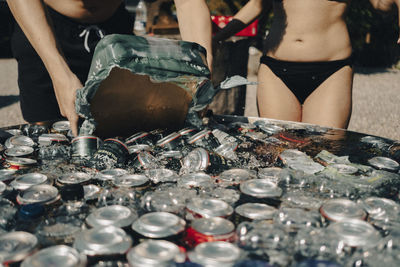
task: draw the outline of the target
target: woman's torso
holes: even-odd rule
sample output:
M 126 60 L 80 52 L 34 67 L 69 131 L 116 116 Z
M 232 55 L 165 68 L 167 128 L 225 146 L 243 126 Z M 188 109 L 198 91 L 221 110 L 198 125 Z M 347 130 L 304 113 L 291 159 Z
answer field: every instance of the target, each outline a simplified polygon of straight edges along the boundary
M 97 23 L 102 22 L 106 20 L 112 16 L 116 10 L 121 4 L 123 0 L 43 0 L 47 5 L 58 12 L 79 22 L 86 23 Z
M 274 19 L 267 38 L 266 49 L 267 55 L 281 60 L 296 61 L 324 61 L 341 59 L 346 58 L 351 55 L 351 44 L 344 17 L 350 0 L 274 0 Z

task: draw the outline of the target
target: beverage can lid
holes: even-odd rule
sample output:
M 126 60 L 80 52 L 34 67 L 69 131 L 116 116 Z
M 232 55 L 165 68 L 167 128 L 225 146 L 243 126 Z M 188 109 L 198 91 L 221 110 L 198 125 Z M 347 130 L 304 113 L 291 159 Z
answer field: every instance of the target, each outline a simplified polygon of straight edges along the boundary
M 103 170 L 96 174 L 95 177 L 97 179 L 103 181 L 112 181 L 116 179 L 116 177 L 124 175 L 128 173 L 128 171 L 124 169 L 120 168 L 112 168 L 114 169 L 109 169 Z
M 136 232 L 146 237 L 153 238 L 163 238 L 175 235 L 181 233 L 185 229 L 186 223 L 183 219 L 174 214 L 167 212 L 152 212 L 143 215 L 132 224 L 132 229 Z
M 2 263 L 9 262 L 17 262 L 22 260 L 32 253 L 36 249 L 38 245 L 38 240 L 36 236 L 30 233 L 21 231 L 14 231 L 16 232 L 11 232 L 0 235 L 0 259 Z
M 180 177 L 178 181 L 178 186 L 183 187 L 189 188 L 198 187 L 203 188 L 212 187 L 213 183 L 211 176 L 205 173 L 201 172 L 195 172 L 197 173 L 192 173 L 186 174 Z
M 267 179 L 253 179 L 245 181 L 241 184 L 240 185 L 240 191 L 244 194 L 258 198 L 267 198 L 280 197 L 282 194 L 282 189 L 272 182 Z
M 209 242 L 201 243 L 194 248 L 194 251 L 188 253 L 188 258 L 189 256 L 190 261 L 206 266 L 218 266 L 216 265 L 225 266 L 230 266 L 241 257 L 241 250 L 235 245 L 231 243 L 223 241 L 215 241 L 213 242 Z
M 14 179 L 10 184 L 15 190 L 25 190 L 34 185 L 44 184 L 48 182 L 48 178 L 46 174 L 36 173 L 29 173 L 21 175 Z
M 62 184 L 81 184 L 86 182 L 90 180 L 91 178 L 91 177 L 88 173 L 80 172 L 74 172 L 72 173 L 68 173 L 64 174 L 57 178 L 57 181 Z
M 70 122 L 66 120 L 62 120 L 64 121 L 58 121 L 52 124 L 52 129 L 57 132 L 68 132 L 70 129 Z
M 233 232 L 235 228 L 234 224 L 230 221 L 224 218 L 218 217 L 213 217 L 209 218 L 201 218 L 193 220 L 191 224 L 192 228 L 198 232 L 205 235 L 213 236 L 220 235 L 224 235 Z
M 25 190 L 20 192 L 20 193 L 17 197 L 17 202 L 21 204 L 21 205 L 25 204 L 36 203 L 44 203 L 42 204 L 49 203 L 55 201 L 59 198 L 59 193 L 57 188 L 53 186 L 45 184 L 42 184 L 38 185 L 34 185 Z
M 179 257 L 180 253 L 179 247 L 173 243 L 165 240 L 145 240 L 139 244 L 128 251 L 127 255 L 127 259 L 130 265 L 134 267 L 139 266 L 170 266 L 170 264 L 174 263 L 176 258 Z
M 4 154 L 8 157 L 21 157 L 30 155 L 34 152 L 34 148 L 30 146 L 24 146 L 20 145 L 18 146 L 14 146 L 5 150 Z
M 233 213 L 233 209 L 229 204 L 222 200 L 214 198 L 197 198 L 199 197 L 190 199 L 187 205 L 187 209 L 201 216 L 206 218 L 213 217 L 223 217 L 231 215 Z
M 336 199 L 331 199 L 322 204 L 320 211 L 323 216 L 328 219 L 332 221 L 341 221 L 347 219 L 357 219 L 364 220 L 367 215 L 362 206 L 351 200 L 342 198 Z
M 132 224 L 138 217 L 136 212 L 127 207 L 120 205 L 110 205 L 112 206 L 107 206 L 99 208 L 95 210 L 86 217 L 86 223 L 91 227 L 98 227 L 111 225 L 117 227 L 123 228 L 128 226 Z
M 114 181 L 113 179 L 113 184 L 118 187 L 128 187 L 126 188 L 142 186 L 149 182 L 149 181 L 148 177 L 142 174 L 126 174 L 116 177 Z
M 35 144 L 35 143 L 32 138 L 22 135 L 16 135 L 18 136 L 13 136 L 9 138 L 5 141 L 5 144 L 6 148 L 10 148 L 14 146 L 29 146 L 33 147 Z
M 377 156 L 379 157 L 374 157 L 368 160 L 368 163 L 372 166 L 378 169 L 386 170 L 391 171 L 397 171 L 399 168 L 399 163 L 396 161 L 390 158 L 386 157 L 381 157 Z
M 109 226 L 103 227 L 97 227 L 86 230 L 81 231 L 80 235 L 77 235 L 73 244 L 73 247 L 83 254 L 91 256 L 102 255 L 108 255 L 123 254 L 127 252 L 132 245 L 132 241 L 131 237 L 127 235 L 123 229 L 113 226 Z
M 273 219 L 274 215 L 277 213 L 277 209 L 274 207 L 261 203 L 245 203 L 235 208 L 235 212 L 240 215 L 247 218 L 254 220 L 268 220 Z
M 56 265 L 60 267 L 82 267 L 86 266 L 87 260 L 86 256 L 80 253 L 75 249 L 71 247 L 64 245 L 57 245 L 43 249 L 28 257 L 21 263 L 21 267 L 33 267 L 52 266 Z

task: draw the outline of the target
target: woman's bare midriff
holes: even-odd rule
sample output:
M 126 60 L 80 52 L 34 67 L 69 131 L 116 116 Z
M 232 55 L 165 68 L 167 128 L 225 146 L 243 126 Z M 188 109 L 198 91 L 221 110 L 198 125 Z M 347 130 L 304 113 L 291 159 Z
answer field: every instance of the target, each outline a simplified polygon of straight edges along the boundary
M 44 0 L 45 3 L 53 9 L 62 14 L 70 18 L 82 23 L 97 23 L 105 21 L 113 15 L 115 11 L 121 4 L 123 0 Z
M 342 59 L 349 57 L 352 52 L 351 44 L 346 24 L 344 20 L 344 16 L 348 3 L 344 1 L 314 0 L 274 0 L 274 20 L 267 38 L 266 54 L 272 57 L 280 60 L 295 61 L 326 61 Z

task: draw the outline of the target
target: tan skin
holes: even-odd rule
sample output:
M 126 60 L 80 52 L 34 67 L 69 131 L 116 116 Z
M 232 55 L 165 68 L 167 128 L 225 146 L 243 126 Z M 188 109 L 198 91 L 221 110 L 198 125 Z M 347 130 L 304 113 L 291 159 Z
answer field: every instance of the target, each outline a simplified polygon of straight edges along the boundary
M 61 114 L 70 121 L 72 133 L 76 136 L 78 133 L 78 116 L 75 110 L 75 100 L 76 90 L 83 87 L 81 83 L 74 73 L 69 68 L 64 58 L 61 50 L 58 46 L 51 27 L 51 21 L 46 15 L 46 4 L 58 12 L 77 21 L 85 23 L 98 23 L 106 20 L 113 15 L 115 11 L 122 2 L 122 0 L 33 0 L 6 0 L 16 20 L 32 45 L 42 60 L 51 77 Z M 175 0 L 175 4 L 177 8 L 177 13 L 182 39 L 188 41 L 196 42 L 204 46 L 207 50 L 207 60 L 210 67 L 212 62 L 211 43 L 211 22 L 209 10 L 204 0 Z
M 272 4 L 274 17 L 269 34 L 267 37 L 266 54 L 271 57 L 280 60 L 300 62 L 328 61 L 344 59 L 350 56 L 352 52 L 350 40 L 345 20 L 345 14 L 350 1 L 342 0 L 335 1 L 329 0 L 273 0 L 269 1 L 257 0 L 251 0 L 235 17 L 247 23 L 263 12 L 263 5 Z M 303 122 L 338 128 L 347 128 L 350 119 L 352 107 L 352 94 L 353 70 L 350 66 L 346 66 L 337 71 L 321 84 L 305 101 L 302 106 L 288 87 L 265 65 L 261 63 L 258 74 L 257 102 L 260 116 L 276 119 Z M 400 0 L 370 0 L 375 8 L 384 11 L 389 11 L 395 3 L 400 9 Z

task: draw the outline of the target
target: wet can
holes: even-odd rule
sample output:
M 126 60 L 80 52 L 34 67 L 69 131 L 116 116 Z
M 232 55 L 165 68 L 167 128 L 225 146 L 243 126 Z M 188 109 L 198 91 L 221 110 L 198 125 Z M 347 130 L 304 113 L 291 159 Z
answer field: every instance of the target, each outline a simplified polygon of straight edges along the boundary
M 198 147 L 202 147 L 211 150 L 213 150 L 220 146 L 221 144 L 217 138 L 213 135 L 211 130 L 207 129 L 205 129 L 197 133 L 190 138 L 188 139 L 187 143 L 193 146 Z
M 212 174 L 216 174 L 228 169 L 234 166 L 232 162 L 217 154 L 212 152 L 210 152 L 203 148 L 196 148 L 190 152 L 187 156 L 183 158 L 182 163 L 182 168 L 188 172 L 206 171 Z
M 191 137 L 197 133 L 198 133 L 198 129 L 189 127 L 187 128 L 185 128 L 178 131 L 179 134 L 181 135 L 184 142 L 185 143 L 187 143 L 187 140 L 191 138 Z
M 181 136 L 179 133 L 175 132 L 174 132 L 157 141 L 156 144 L 157 147 L 164 151 L 174 151 L 179 150 L 182 144 L 181 140 Z
M 66 185 L 76 184 L 85 185 L 89 183 L 91 179 L 91 175 L 87 173 L 81 172 L 75 172 L 71 173 L 67 173 L 62 175 L 56 179 L 56 185 L 59 187 Z
M 378 169 L 380 169 L 394 172 L 399 170 L 400 166 L 398 162 L 390 158 L 386 157 L 374 157 L 370 159 L 369 158 L 368 162 L 370 165 Z
M 21 157 L 10 157 L 5 160 L 4 165 L 5 168 L 13 170 L 28 169 L 33 167 L 37 165 L 37 161 L 38 160 L 29 158 Z
M 156 157 L 155 157 L 150 153 L 146 151 L 142 151 L 136 155 L 136 157 L 133 162 L 134 162 L 133 165 L 135 169 L 139 172 L 144 170 L 158 168 L 158 161 Z
M 274 217 L 278 210 L 274 207 L 261 203 L 246 203 L 236 207 L 235 209 L 233 221 L 235 225 L 239 225 L 241 223 L 245 221 L 264 220 L 273 220 Z
M 216 177 L 216 181 L 220 186 L 224 187 L 228 187 L 239 188 L 240 184 L 248 180 L 255 178 L 255 174 L 251 171 L 247 169 L 235 168 L 231 168 L 231 169 L 224 171 L 218 176 Z
M 186 224 L 185 220 L 174 214 L 167 212 L 151 212 L 143 215 L 132 224 L 131 226 L 135 234 L 134 235 L 138 240 L 155 239 L 161 239 L 165 240 L 179 244 L 182 240 Z
M 14 176 L 17 170 L 7 169 L 0 169 L 0 181 L 5 183 L 7 184 L 16 177 Z
M 128 171 L 124 169 L 120 168 L 111 168 L 113 169 L 109 169 L 103 170 L 97 173 L 94 178 L 93 177 L 95 183 L 101 186 L 111 185 L 116 178 L 120 176 L 128 174 Z
M 164 240 L 146 240 L 129 250 L 127 254 L 127 258 L 129 266 L 136 267 L 142 267 L 146 266 L 150 267 L 169 266 L 175 266 L 175 263 L 184 261 L 185 256 L 177 245 L 171 242 Z
M 73 158 L 77 158 L 90 159 L 93 155 L 98 149 L 101 144 L 101 139 L 95 136 L 91 136 L 90 135 L 86 136 L 79 136 L 74 138 L 71 142 L 71 157 Z
M 19 266 L 22 261 L 31 254 L 38 250 L 38 240 L 36 236 L 30 233 L 22 231 L 16 231 L 14 232 L 7 233 L 0 236 L 0 257 L 1 263 L 7 266 Z
M 111 205 L 109 206 L 101 207 L 93 211 L 86 217 L 85 222 L 89 228 L 102 227 L 110 226 L 110 225 L 124 229 L 125 231 L 129 230 L 132 224 L 138 217 L 137 213 L 129 208 L 124 206 L 118 205 Z
M 320 211 L 321 215 L 327 220 L 332 222 L 345 220 L 349 219 L 353 219 L 366 220 L 367 214 L 362 206 L 353 201 L 347 199 L 341 198 L 331 199 L 322 204 Z
M 185 244 L 189 249 L 193 248 L 199 244 L 206 242 L 222 241 L 231 242 L 235 242 L 235 228 L 234 224 L 230 221 L 226 219 L 219 217 L 213 217 L 211 218 L 202 218 L 192 221 L 191 226 L 186 229 L 184 240 Z
M 282 189 L 272 182 L 267 179 L 253 179 L 243 182 L 240 186 L 240 190 L 242 193 L 238 204 L 251 203 L 262 203 L 276 207 L 278 207 L 281 202 L 280 197 L 282 194 Z
M 40 124 L 36 123 L 38 124 L 27 124 L 23 126 L 21 130 L 23 134 L 30 137 L 35 139 L 39 137 L 41 135 L 49 132 L 49 128 L 48 125 L 44 124 Z
M 125 143 L 129 146 L 134 145 L 144 145 L 153 146 L 154 144 L 150 133 L 146 132 L 138 132 L 129 137 L 125 139 Z
M 231 243 L 222 241 L 217 241 L 213 242 L 208 242 L 202 243 L 196 246 L 193 251 L 189 252 L 188 255 L 190 261 L 201 265 L 202 266 L 233 266 L 235 262 L 239 260 L 242 256 L 242 251 L 235 245 Z
M 62 263 L 62 266 L 67 267 L 85 267 L 87 263 L 87 259 L 86 256 L 80 253 L 75 249 L 69 246 L 63 245 L 54 246 L 42 249 L 39 251 L 28 257 L 21 263 L 21 267 L 33 267 L 52 266 L 56 262 Z
M 129 150 L 127 146 L 121 141 L 117 139 L 109 138 L 111 139 L 106 139 L 96 152 L 92 156 L 89 161 L 90 166 L 99 170 L 107 169 L 115 167 L 123 164 L 127 161 L 129 154 Z
M 27 136 L 21 135 L 17 135 L 19 136 L 13 136 L 7 139 L 4 144 L 6 148 L 11 148 L 15 146 L 29 146 L 33 147 L 37 144 L 33 141 L 33 139 Z
M 63 121 L 58 121 L 53 123 L 52 125 L 51 132 L 55 133 L 64 134 L 62 135 L 67 135 L 70 130 L 70 125 L 69 121 L 65 120 L 61 120 Z
M 20 205 L 32 204 L 35 203 L 42 204 L 48 209 L 54 208 L 60 200 L 60 196 L 59 192 L 57 188 L 53 186 L 45 184 L 36 185 L 32 186 L 25 190 L 20 192 L 17 197 L 17 203 Z
M 23 191 L 34 185 L 47 184 L 51 183 L 51 182 L 46 175 L 39 173 L 34 172 L 36 173 L 29 173 L 21 175 L 15 178 L 10 184 L 14 189 L 19 191 Z
M 123 188 L 127 188 L 134 191 L 138 194 L 138 197 L 142 196 L 146 190 L 147 190 L 151 187 L 150 181 L 148 177 L 142 174 L 124 174 L 126 175 L 117 176 L 112 182 L 115 187 Z
M 85 230 L 82 231 L 75 239 L 72 247 L 87 256 L 89 266 L 97 264 L 116 264 L 110 266 L 118 266 L 117 264 L 123 264 L 126 260 L 126 253 L 131 248 L 132 242 L 131 238 L 123 229 L 113 226 L 109 226 L 105 227 L 97 227 Z
M 176 150 L 174 151 L 164 151 L 158 154 L 158 158 L 161 165 L 168 169 L 178 172 L 181 168 L 182 167 L 181 160 L 183 157 L 183 155 L 181 151 Z
M 69 139 L 63 134 L 57 133 L 54 133 L 50 134 L 43 134 L 39 136 L 38 141 L 39 145 L 42 146 L 48 146 L 56 144 L 61 144 L 68 145 L 69 143 Z
M 10 148 L 9 148 L 4 151 L 4 155 L 7 157 L 19 157 L 30 158 L 34 158 L 34 148 L 30 146 L 14 146 Z
M 205 218 L 218 217 L 229 218 L 233 212 L 233 208 L 226 202 L 222 200 L 214 198 L 200 198 L 196 197 L 189 200 L 186 206 L 187 211 L 186 218 L 188 220 L 193 220 L 199 218 Z
M 197 189 L 212 188 L 214 184 L 212 179 L 211 176 L 205 173 L 201 172 L 196 172 L 198 173 L 189 173 L 181 176 L 177 183 L 179 187 L 182 187 L 190 189 Z

